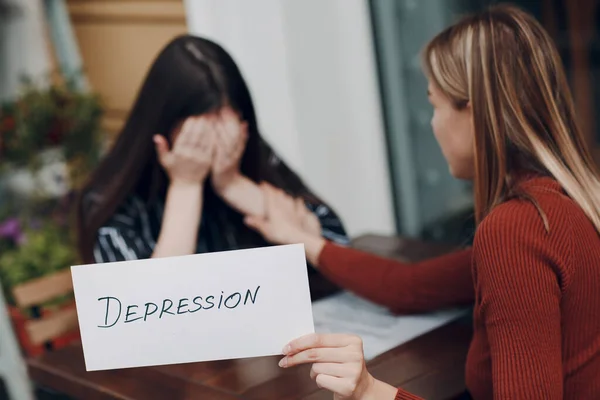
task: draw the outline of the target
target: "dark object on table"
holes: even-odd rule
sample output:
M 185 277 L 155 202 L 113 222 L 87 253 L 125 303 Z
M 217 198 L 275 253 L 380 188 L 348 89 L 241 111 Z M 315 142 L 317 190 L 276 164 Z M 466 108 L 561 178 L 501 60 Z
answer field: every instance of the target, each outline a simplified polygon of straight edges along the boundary
M 36 400 L 74 400 L 74 399 L 66 395 L 58 393 L 52 390 L 40 387 L 36 387 L 38 388 L 35 388 L 35 396 Z
M 454 245 L 462 247 L 471 246 L 473 242 L 475 231 L 475 224 L 474 211 L 471 207 L 450 215 L 426 226 L 422 231 L 421 238 L 426 241 L 432 241 Z

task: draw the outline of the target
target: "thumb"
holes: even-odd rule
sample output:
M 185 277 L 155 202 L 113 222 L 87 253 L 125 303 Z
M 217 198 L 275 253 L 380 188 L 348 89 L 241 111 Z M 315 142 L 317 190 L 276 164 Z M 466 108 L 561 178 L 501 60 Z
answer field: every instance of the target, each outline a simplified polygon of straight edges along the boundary
M 153 136 L 153 141 L 154 141 L 158 157 L 161 162 L 162 163 L 166 155 L 168 154 L 169 150 L 169 146 L 165 137 L 161 135 L 158 134 Z

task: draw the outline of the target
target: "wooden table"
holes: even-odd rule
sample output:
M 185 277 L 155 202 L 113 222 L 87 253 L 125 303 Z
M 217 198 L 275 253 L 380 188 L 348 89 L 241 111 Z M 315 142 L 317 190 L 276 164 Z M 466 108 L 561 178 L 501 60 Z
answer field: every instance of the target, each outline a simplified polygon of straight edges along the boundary
M 76 398 L 89 400 L 104 399 L 211 399 L 218 400 L 241 399 L 300 399 L 311 400 L 332 399 L 332 394 L 318 389 L 309 376 L 309 366 L 283 370 L 276 365 L 280 357 L 270 357 L 128 369 L 109 371 L 85 372 L 81 345 L 74 345 L 28 360 L 29 371 L 33 380 L 41 385 Z M 464 391 L 464 365 L 471 334 L 470 323 L 458 320 L 387 352 L 369 362 L 369 370 L 376 377 L 397 386 L 401 386 L 427 399 L 451 399 Z M 363 236 L 352 243 L 356 247 L 390 257 L 415 260 L 447 252 L 449 248 L 406 239 Z

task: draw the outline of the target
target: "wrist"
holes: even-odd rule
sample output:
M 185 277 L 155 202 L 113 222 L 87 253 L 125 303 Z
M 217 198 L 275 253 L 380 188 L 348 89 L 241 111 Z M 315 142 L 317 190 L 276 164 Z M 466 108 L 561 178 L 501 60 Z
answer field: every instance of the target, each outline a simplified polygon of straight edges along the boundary
M 376 379 L 370 374 L 368 374 L 366 385 L 364 391 L 360 397 L 361 400 L 384 400 L 386 399 L 391 400 L 395 399 L 398 389 L 384 382 L 380 381 Z
M 305 232 L 300 235 L 299 242 L 303 243 L 305 247 L 305 251 L 307 259 L 314 267 L 318 267 L 318 264 L 321 253 L 326 243 L 326 240 L 320 236 L 313 235 Z
M 187 180 L 171 180 L 168 188 L 169 192 L 173 192 L 189 194 L 193 193 L 202 192 L 203 188 L 203 182 L 199 182 Z
M 211 181 L 213 188 L 218 195 L 224 195 L 228 189 L 241 183 L 243 179 L 243 177 L 238 169 L 236 171 L 228 173 L 222 174 L 211 174 Z

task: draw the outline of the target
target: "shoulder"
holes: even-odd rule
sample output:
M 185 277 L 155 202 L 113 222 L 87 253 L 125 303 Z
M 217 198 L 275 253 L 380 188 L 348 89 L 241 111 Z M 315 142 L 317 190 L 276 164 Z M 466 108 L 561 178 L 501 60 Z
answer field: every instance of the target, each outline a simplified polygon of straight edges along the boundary
M 534 205 L 530 201 L 519 199 L 513 199 L 495 207 L 483 220 L 479 225 L 476 231 L 473 246 L 473 258 L 480 280 L 487 276 L 491 277 L 496 276 L 503 271 L 508 272 L 512 275 L 518 275 L 524 272 L 523 264 L 530 264 L 541 255 L 545 253 L 551 246 L 543 219 Z
M 549 178 L 538 178 L 526 182 L 520 186 L 520 192 L 524 195 L 509 200 L 495 207 L 481 222 L 476 233 L 476 242 L 487 242 L 502 239 L 509 241 L 522 240 L 526 238 L 552 242 L 558 240 L 563 240 L 568 234 L 571 221 L 575 218 L 585 216 L 577 204 L 564 193 L 556 181 Z
M 497 206 L 486 216 L 477 229 L 473 248 L 476 265 L 479 270 L 487 268 L 497 269 L 499 267 L 510 269 L 513 273 L 524 273 L 534 268 L 534 264 L 549 266 L 556 272 L 565 272 L 569 265 L 573 250 L 573 234 L 572 223 L 574 218 L 586 218 L 582 210 L 566 195 L 555 181 L 533 180 L 522 187 L 523 196 L 509 200 Z
M 139 219 L 144 215 L 148 215 L 149 209 L 145 202 L 135 195 L 130 195 L 124 199 L 122 203 L 119 205 L 113 214 L 104 225 L 103 228 L 133 229 L 137 229 Z
M 542 237 L 546 235 L 544 220 L 541 214 L 533 203 L 524 199 L 512 199 L 495 207 L 480 223 L 476 231 L 474 245 L 496 241 L 520 238 L 523 236 L 538 236 Z

